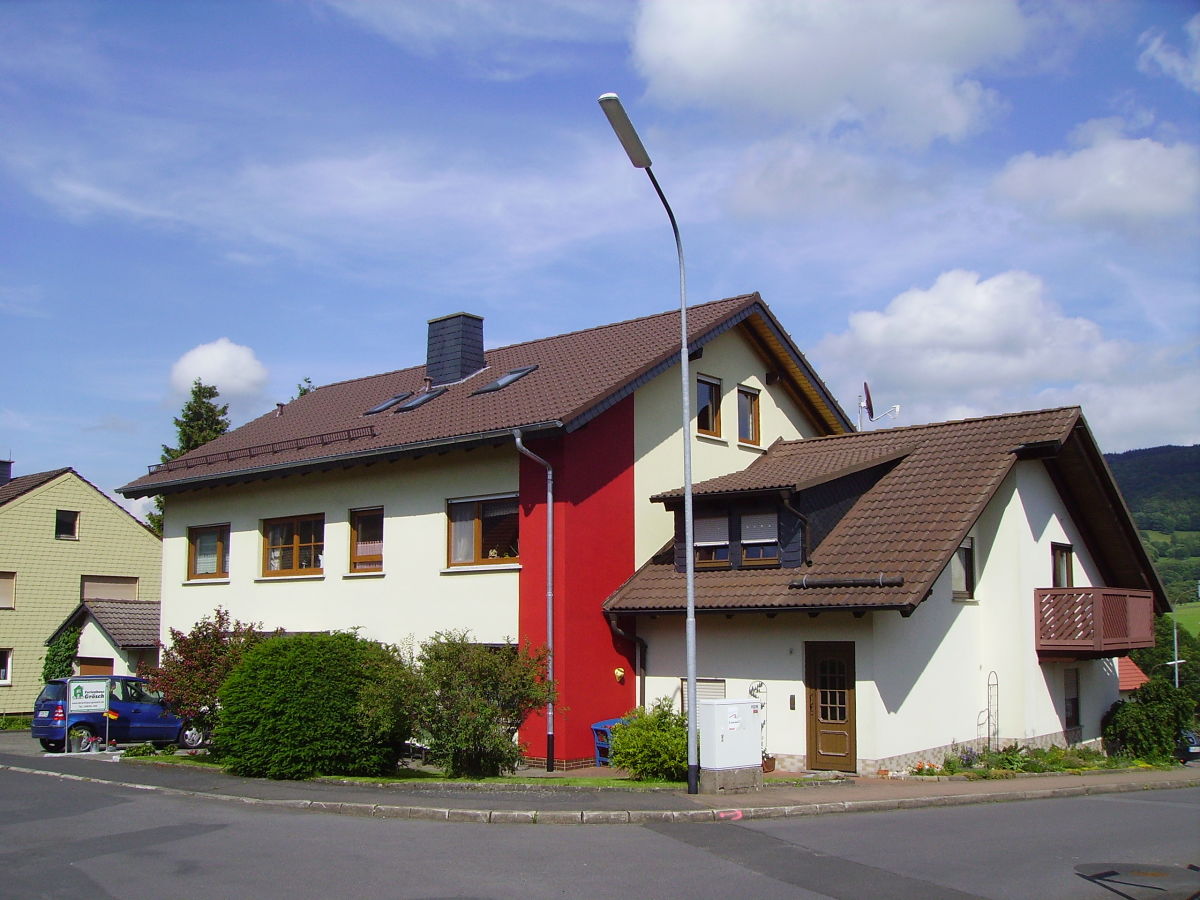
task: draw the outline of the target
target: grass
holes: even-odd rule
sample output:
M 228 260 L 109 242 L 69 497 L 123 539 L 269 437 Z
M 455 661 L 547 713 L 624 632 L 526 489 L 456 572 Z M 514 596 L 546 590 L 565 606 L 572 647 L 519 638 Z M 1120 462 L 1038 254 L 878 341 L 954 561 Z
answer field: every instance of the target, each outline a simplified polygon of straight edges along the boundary
M 1200 636 L 1200 602 L 1191 602 L 1186 604 L 1178 604 L 1175 609 L 1175 616 L 1180 626 L 1186 629 L 1194 636 Z
M 30 729 L 32 725 L 32 717 L 28 716 L 12 715 L 0 716 L 0 731 L 17 731 Z

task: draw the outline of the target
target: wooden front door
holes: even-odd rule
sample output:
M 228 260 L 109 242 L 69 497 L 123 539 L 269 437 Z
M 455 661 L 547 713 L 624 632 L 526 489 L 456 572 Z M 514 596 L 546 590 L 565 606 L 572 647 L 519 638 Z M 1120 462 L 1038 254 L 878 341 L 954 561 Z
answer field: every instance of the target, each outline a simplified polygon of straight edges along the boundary
M 855 684 L 855 646 L 853 642 L 805 642 L 805 675 L 807 702 L 807 767 L 813 770 L 856 771 Z

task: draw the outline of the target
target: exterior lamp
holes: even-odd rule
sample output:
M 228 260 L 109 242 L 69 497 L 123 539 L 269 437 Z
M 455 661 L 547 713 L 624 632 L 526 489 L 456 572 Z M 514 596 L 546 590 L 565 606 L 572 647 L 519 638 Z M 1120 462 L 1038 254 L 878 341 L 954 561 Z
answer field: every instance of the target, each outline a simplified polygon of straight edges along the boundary
M 674 214 L 652 171 L 650 157 L 615 93 L 607 93 L 598 98 L 600 105 L 633 165 L 645 171 L 667 214 L 674 234 L 679 266 L 680 304 L 680 360 L 682 407 L 684 522 L 685 537 L 686 609 L 685 635 L 686 645 L 687 767 L 687 788 L 689 795 L 698 793 L 699 768 L 698 757 L 696 691 L 695 579 L 693 544 L 693 499 L 692 482 L 690 381 L 684 255 L 679 231 Z

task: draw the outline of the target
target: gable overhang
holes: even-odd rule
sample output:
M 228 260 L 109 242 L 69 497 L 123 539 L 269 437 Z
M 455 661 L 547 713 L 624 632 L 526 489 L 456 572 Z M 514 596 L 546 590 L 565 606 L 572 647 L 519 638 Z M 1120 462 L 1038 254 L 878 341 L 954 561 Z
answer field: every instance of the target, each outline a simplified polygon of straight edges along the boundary
M 89 617 L 113 646 L 123 650 L 157 649 L 159 645 L 157 641 L 149 642 L 123 642 L 107 628 L 102 618 L 89 608 L 86 601 L 82 601 L 63 621 L 44 642 L 47 647 L 55 640 L 68 628 L 78 625 L 82 626 Z

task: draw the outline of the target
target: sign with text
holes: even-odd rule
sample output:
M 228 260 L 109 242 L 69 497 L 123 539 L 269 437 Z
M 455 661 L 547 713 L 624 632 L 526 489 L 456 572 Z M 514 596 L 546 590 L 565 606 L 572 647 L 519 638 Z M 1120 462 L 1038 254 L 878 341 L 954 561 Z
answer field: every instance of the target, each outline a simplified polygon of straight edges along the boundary
M 69 679 L 67 686 L 68 712 L 105 712 L 108 707 L 108 695 L 109 683 L 107 679 L 97 680 L 83 680 Z

